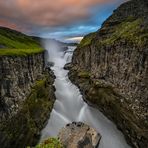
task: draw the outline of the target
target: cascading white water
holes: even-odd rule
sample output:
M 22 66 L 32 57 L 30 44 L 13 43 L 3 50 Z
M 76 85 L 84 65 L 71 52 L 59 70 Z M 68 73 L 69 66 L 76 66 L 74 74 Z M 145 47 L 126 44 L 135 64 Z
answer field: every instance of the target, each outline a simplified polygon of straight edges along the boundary
M 49 56 L 48 61 L 54 62 L 54 67 L 53 65 L 52 69 L 56 77 L 54 85 L 55 85 L 56 90 L 55 95 L 56 95 L 56 99 L 53 110 L 52 111 L 50 117 L 46 126 L 42 131 L 41 134 L 41 141 L 49 137 L 49 136 L 54 137 L 56 137 L 60 129 L 66 125 L 68 123 L 70 123 L 74 121 L 80 121 L 85 123 L 93 127 L 101 134 L 102 138 L 100 142 L 99 148 L 129 148 L 129 146 L 126 142 L 123 135 L 109 119 L 108 119 L 98 110 L 89 106 L 83 101 L 82 96 L 79 90 L 75 85 L 71 83 L 68 77 L 68 71 L 63 69 L 63 68 L 65 64 L 70 62 L 72 57 L 72 54 L 74 50 L 74 47 L 68 47 L 68 49 L 64 54 L 64 51 L 60 51 L 59 49 L 60 48 L 55 45 L 50 44 L 46 42 L 44 44 L 46 49 L 48 50 Z

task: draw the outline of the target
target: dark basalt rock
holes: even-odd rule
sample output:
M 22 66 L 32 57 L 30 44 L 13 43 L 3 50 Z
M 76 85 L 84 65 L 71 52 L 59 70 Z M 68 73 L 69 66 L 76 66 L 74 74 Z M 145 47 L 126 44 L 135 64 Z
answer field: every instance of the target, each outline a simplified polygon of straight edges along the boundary
M 54 62 L 47 62 L 46 65 L 46 67 L 53 67 L 54 66 Z
M 41 129 L 44 127 L 52 109 L 54 101 L 55 101 L 55 97 L 54 93 L 55 89 L 53 85 L 55 76 L 54 75 L 50 68 L 45 68 L 44 59 L 44 53 L 35 54 L 35 55 L 15 57 L 13 56 L 2 56 L 0 59 L 0 71 L 1 75 L 0 80 L 0 87 L 1 91 L 0 96 L 0 145 L 4 148 L 23 148 L 28 146 L 32 146 L 36 145 L 39 139 Z
M 68 64 L 65 64 L 64 68 L 65 70 L 69 70 L 72 66 L 71 63 L 66 63 Z

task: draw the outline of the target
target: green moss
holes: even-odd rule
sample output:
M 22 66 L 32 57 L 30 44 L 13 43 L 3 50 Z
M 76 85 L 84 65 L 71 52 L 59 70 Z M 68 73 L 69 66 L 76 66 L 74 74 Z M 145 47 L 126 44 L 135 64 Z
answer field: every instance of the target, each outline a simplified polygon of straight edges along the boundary
M 82 71 L 78 73 L 78 77 L 83 78 L 90 78 L 90 73 L 86 71 Z
M 7 55 L 11 55 L 20 56 L 20 55 L 24 56 L 29 54 L 40 53 L 38 52 L 43 52 L 43 50 L 37 41 L 36 41 L 30 37 L 26 35 L 16 31 L 10 29 L 4 28 L 0 28 L 0 45 L 4 46 L 2 47 L 4 48 L 0 49 L 0 56 Z
M 91 99 L 90 101 L 98 105 L 106 105 L 111 103 L 115 101 L 115 96 L 112 88 L 110 87 L 104 87 L 100 86 L 100 88 L 97 84 L 97 86 L 94 86 L 90 91 L 89 95 Z
M 96 32 L 92 33 L 91 33 L 85 36 L 82 40 L 78 46 L 79 47 L 83 47 L 88 45 L 92 43 L 90 42 L 95 38 L 96 34 Z
M 113 29 L 113 33 L 109 36 L 108 36 L 104 39 L 100 41 L 102 45 L 103 44 L 106 45 L 110 45 L 114 43 L 115 41 L 119 40 L 123 40 L 123 39 L 127 41 L 127 42 L 131 42 L 140 46 L 146 43 L 148 36 L 148 32 L 147 30 L 143 30 L 141 26 L 142 22 L 142 20 L 140 19 L 134 20 L 132 21 L 131 19 L 127 18 L 127 19 L 118 25 L 116 25 Z
M 60 143 L 58 139 L 54 138 L 50 138 L 46 140 L 42 143 L 40 145 L 39 143 L 36 147 L 35 145 L 35 148 L 63 148 L 62 144 Z M 27 148 L 28 148 L 28 147 L 27 146 Z
M 44 51 L 42 48 L 38 48 L 34 49 L 28 48 L 30 49 L 0 49 L 0 56 L 25 56 L 33 54 L 40 53 Z
M 38 140 L 37 134 L 43 127 L 52 109 L 54 101 L 53 99 L 54 97 L 54 92 L 51 91 L 52 87 L 50 84 L 51 83 L 46 75 L 44 78 L 36 82 L 36 83 L 32 88 L 32 90 L 30 94 L 23 104 L 19 112 L 13 117 L 7 121 L 2 124 L 0 124 L 0 128 L 2 132 L 3 130 L 3 137 L 4 137 L 9 141 L 15 146 L 18 147 L 25 147 L 27 143 L 27 145 L 29 145 L 36 144 L 36 143 Z

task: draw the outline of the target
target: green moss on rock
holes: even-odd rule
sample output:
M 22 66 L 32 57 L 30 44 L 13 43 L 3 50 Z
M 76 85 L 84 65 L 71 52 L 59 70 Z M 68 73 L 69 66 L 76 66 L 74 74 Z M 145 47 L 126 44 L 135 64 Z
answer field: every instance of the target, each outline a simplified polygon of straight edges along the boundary
M 78 46 L 79 47 L 83 47 L 88 45 L 92 43 L 90 42 L 95 38 L 96 34 L 96 32 L 92 33 L 91 33 L 85 36 L 82 40 Z
M 8 145 L 14 145 L 10 147 L 17 147 L 22 148 L 26 146 L 26 145 L 30 145 L 30 146 L 34 145 L 38 142 L 39 134 L 40 130 L 43 128 L 46 121 L 49 116 L 52 109 L 53 108 L 53 104 L 55 99 L 53 86 L 48 74 L 45 77 L 37 81 L 35 85 L 32 88 L 32 90 L 30 94 L 26 100 L 21 105 L 20 103 L 21 108 L 19 112 L 14 116 L 7 121 L 4 121 L 6 122 L 0 124 L 0 128 L 1 134 L 5 140 L 5 141 Z
M 128 42 L 130 42 L 139 46 L 141 46 L 145 44 L 146 44 L 146 43 L 148 36 L 148 31 L 147 29 L 143 29 L 141 25 L 143 21 L 141 20 L 143 19 L 138 19 L 130 21 L 132 20 L 128 18 L 126 19 L 121 23 L 112 28 L 112 33 L 108 36 L 107 37 L 102 39 L 101 41 L 100 39 L 100 43 L 104 45 L 111 45 L 116 41 L 122 40 Z
M 55 138 L 50 138 L 48 139 L 34 147 L 35 148 L 63 148 L 63 147 L 59 140 Z M 26 147 L 29 148 L 31 147 Z
M 115 91 L 113 87 L 109 86 L 103 86 L 101 82 L 96 85 L 95 84 L 94 82 L 89 89 L 88 91 L 87 89 L 85 96 L 86 96 L 86 100 L 94 104 L 107 116 L 116 123 L 116 124 L 122 131 L 126 136 L 127 139 L 130 143 L 129 138 L 133 137 L 132 138 L 136 135 L 138 136 L 137 141 L 138 141 L 144 144 L 146 142 L 147 132 L 146 126 L 144 122 L 141 122 L 131 109 L 131 108 L 128 107 L 130 103 L 129 100 L 127 100 L 117 93 L 117 91 Z M 142 126 L 143 128 L 140 127 Z M 123 100 L 125 101 L 122 101 Z
M 90 78 L 90 73 L 86 71 L 82 71 L 78 73 L 78 77 L 83 78 L 87 78 L 85 79 Z

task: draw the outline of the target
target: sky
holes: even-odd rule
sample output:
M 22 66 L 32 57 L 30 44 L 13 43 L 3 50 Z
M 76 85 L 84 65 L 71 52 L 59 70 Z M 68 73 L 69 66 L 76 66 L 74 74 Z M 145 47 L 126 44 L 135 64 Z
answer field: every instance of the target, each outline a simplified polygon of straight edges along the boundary
M 38 36 L 48 38 L 54 38 L 60 40 L 69 42 L 76 41 L 80 41 L 84 35 L 88 34 L 88 33 L 96 31 L 100 28 L 103 21 L 111 15 L 114 9 L 115 9 L 126 0 L 0 0 L 0 26 L 3 26 L 17 30 L 30 35 Z

